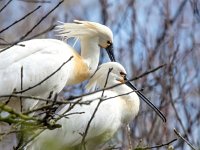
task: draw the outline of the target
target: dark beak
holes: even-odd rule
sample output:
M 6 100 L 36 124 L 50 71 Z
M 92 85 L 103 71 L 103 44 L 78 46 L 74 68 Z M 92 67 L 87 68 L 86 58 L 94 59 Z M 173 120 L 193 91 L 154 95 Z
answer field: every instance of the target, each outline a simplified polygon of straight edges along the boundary
M 114 62 L 116 61 L 113 53 L 113 45 L 111 43 L 106 49 L 107 52 L 111 61 Z
M 165 117 L 162 113 L 157 107 L 152 104 L 154 103 L 150 103 L 152 102 L 142 94 L 140 90 L 139 92 L 136 87 L 129 81 L 126 79 L 126 85 L 130 87 L 131 89 L 136 90 L 136 92 L 140 98 L 148 104 L 157 114 L 163 121 L 164 122 L 166 122 L 166 118 Z

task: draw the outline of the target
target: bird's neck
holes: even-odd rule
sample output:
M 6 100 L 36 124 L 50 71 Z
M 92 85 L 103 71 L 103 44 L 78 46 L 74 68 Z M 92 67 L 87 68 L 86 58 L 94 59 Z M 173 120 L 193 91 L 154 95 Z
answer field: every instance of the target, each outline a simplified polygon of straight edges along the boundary
M 98 38 L 96 37 L 91 37 L 89 38 L 82 38 L 81 41 L 81 55 L 85 63 L 89 66 L 89 70 L 90 74 L 93 74 L 95 71 L 98 65 L 99 61 L 100 52 L 100 48 L 98 44 Z

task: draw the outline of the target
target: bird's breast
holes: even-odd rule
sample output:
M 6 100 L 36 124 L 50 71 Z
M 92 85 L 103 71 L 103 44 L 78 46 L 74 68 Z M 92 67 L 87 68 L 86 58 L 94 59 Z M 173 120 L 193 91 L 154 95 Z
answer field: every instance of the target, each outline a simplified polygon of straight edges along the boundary
M 79 57 L 78 57 L 75 55 L 74 54 L 73 63 L 74 64 L 73 71 L 69 73 L 71 74 L 71 75 L 68 81 L 67 80 L 67 85 L 77 84 L 80 83 L 85 80 L 89 78 L 90 74 L 88 65 Z
M 127 123 L 128 123 L 133 120 L 138 113 L 139 111 L 139 107 L 140 103 L 139 98 L 135 92 L 130 94 L 129 94 L 123 97 L 122 96 L 121 102 L 123 109 L 121 110 L 123 110 L 122 114 L 123 112 L 122 118 L 122 122 Z

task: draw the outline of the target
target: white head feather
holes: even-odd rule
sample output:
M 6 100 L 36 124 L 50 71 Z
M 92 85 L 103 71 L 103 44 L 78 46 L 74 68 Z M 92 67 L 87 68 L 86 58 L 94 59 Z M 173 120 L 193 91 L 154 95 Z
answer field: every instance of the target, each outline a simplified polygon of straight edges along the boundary
M 74 37 L 80 39 L 80 40 L 83 38 L 89 38 L 98 37 L 99 41 L 99 46 L 103 47 L 104 48 L 108 46 L 108 43 L 106 42 L 113 43 L 113 34 L 111 30 L 106 26 L 98 23 L 93 22 L 85 21 L 74 20 L 74 23 L 65 23 L 59 22 L 63 24 L 56 26 L 56 31 L 58 32 L 58 36 L 60 36 L 66 39 Z
M 108 62 L 103 64 L 98 67 L 96 72 L 94 74 L 90 79 L 87 85 L 86 84 L 86 89 L 89 91 L 93 91 L 97 88 L 103 89 L 105 87 L 109 87 L 120 83 L 119 80 L 121 77 L 120 73 L 122 72 L 126 74 L 126 72 L 123 66 L 120 64 L 116 62 Z M 107 85 L 105 86 L 106 80 L 108 75 Z M 112 69 L 110 73 L 109 72 L 109 77 L 108 74 L 110 68 L 111 69 Z

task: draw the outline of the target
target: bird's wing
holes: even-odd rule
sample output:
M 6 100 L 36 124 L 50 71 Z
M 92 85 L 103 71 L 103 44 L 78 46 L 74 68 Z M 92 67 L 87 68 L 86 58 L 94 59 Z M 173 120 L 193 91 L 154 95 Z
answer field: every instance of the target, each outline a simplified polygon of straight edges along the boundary
M 42 39 L 32 40 L 23 42 L 18 45 L 12 47 L 1 53 L 0 54 L 0 95 L 11 94 L 13 90 L 20 91 L 22 82 L 22 89 L 26 89 L 33 86 L 38 84 L 47 77 L 51 74 L 54 74 L 44 82 L 31 90 L 27 91 L 27 94 L 36 95 L 40 95 L 40 93 L 51 92 L 49 91 L 56 89 L 58 93 L 64 86 L 67 80 L 67 76 L 70 71 L 73 67 L 72 62 L 67 63 L 61 67 L 63 63 L 65 63 L 72 55 L 71 48 L 66 44 L 62 42 L 57 40 Z M 23 69 L 20 68 L 23 67 Z
M 57 131 L 55 130 L 56 135 L 58 135 L 61 137 L 60 142 L 61 140 L 61 145 L 65 145 L 67 146 L 80 144 L 82 139 L 81 132 L 83 135 L 85 131 L 89 121 L 91 118 L 96 108 L 99 101 L 98 98 L 100 98 L 102 93 L 103 92 L 98 92 L 98 93 L 83 97 L 83 98 L 81 102 L 86 102 L 92 100 L 92 101 L 89 105 L 87 104 L 83 104 L 81 105 L 77 104 L 73 109 L 66 113 L 64 114 L 69 116 L 66 117 L 68 118 L 62 118 L 58 123 L 62 125 L 62 129 L 57 129 Z M 89 127 L 89 129 L 87 133 L 86 140 L 91 140 L 99 136 L 103 136 L 101 137 L 104 138 L 104 134 L 106 134 L 106 138 L 108 138 L 107 135 L 110 134 L 110 139 L 112 136 L 116 131 L 119 127 L 121 123 L 120 122 L 121 117 L 120 116 L 120 107 L 121 107 L 118 102 L 114 99 L 110 99 L 101 103 Z M 109 97 L 107 96 L 113 95 L 117 95 L 113 92 L 109 91 L 105 91 L 104 96 Z M 58 113 L 61 114 L 66 111 L 69 107 L 70 106 L 66 106 Z

